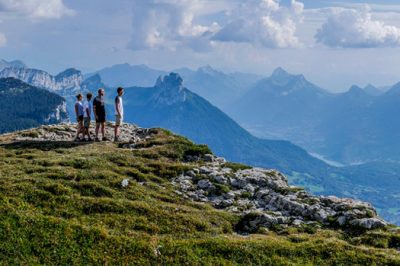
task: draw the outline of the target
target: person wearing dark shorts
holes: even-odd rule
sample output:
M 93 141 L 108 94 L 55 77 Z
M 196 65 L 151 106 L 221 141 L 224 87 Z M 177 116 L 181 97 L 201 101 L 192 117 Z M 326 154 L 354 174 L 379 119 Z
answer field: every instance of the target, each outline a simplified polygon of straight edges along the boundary
M 98 137 L 100 126 L 101 128 L 102 138 L 103 142 L 108 140 L 105 135 L 105 128 L 106 116 L 105 103 L 104 96 L 105 92 L 102 88 L 98 90 L 98 95 L 94 98 L 93 103 L 93 111 L 95 116 L 96 122 L 95 137 L 95 141 L 101 141 Z
M 83 120 L 84 116 L 84 110 L 82 101 L 83 97 L 81 94 L 76 95 L 77 101 L 75 104 L 75 112 L 77 120 L 77 131 L 75 139 L 75 141 L 78 141 L 83 140 L 79 137 L 81 133 L 83 136 L 84 134 Z

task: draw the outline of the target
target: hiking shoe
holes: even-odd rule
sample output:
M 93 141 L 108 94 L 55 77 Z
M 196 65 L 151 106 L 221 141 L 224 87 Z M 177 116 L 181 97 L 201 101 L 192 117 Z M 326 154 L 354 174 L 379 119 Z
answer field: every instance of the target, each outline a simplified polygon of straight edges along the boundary
M 111 140 L 105 137 L 104 138 L 103 136 L 102 141 L 109 141 Z
M 93 140 L 93 139 L 89 137 L 87 140 L 87 141 L 92 142 Z
M 95 139 L 95 142 L 100 142 L 100 140 L 97 136 Z

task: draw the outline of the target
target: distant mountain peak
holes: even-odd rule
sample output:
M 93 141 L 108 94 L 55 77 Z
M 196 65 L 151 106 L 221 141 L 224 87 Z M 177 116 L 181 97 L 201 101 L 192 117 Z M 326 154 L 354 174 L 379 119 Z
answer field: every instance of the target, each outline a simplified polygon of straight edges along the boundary
M 82 75 L 81 71 L 78 70 L 74 68 L 69 68 L 65 70 L 55 76 L 56 79 L 58 79 L 71 76 L 76 75 Z
M 200 69 L 207 70 L 214 70 L 211 65 L 207 64 L 207 65 L 199 67 L 199 71 Z
M 397 83 L 390 88 L 385 94 L 388 95 L 399 95 L 400 93 L 400 82 Z
M 202 74 L 205 74 L 211 76 L 218 76 L 225 75 L 224 73 L 220 71 L 215 69 L 209 65 L 207 65 L 205 66 L 199 67 L 197 71 L 198 72 Z
M 204 65 L 206 66 L 202 66 L 198 68 L 198 71 L 210 73 L 213 73 L 217 71 L 209 65 Z
M 86 81 L 89 80 L 99 82 L 101 82 L 101 76 L 97 73 L 93 75 L 88 77 L 86 80 Z
M 27 67 L 22 61 L 18 60 L 7 61 L 3 59 L 1 59 L 0 62 L 0 68 L 12 67 L 13 68 L 27 68 Z
M 368 94 L 372 96 L 377 96 L 382 95 L 385 91 L 382 89 L 380 89 L 375 86 L 371 84 L 369 84 L 362 89 Z
M 363 89 L 360 87 L 356 85 L 352 85 L 349 90 L 349 92 L 363 92 Z
M 183 80 L 181 76 L 177 73 L 171 72 L 170 74 L 161 76 L 157 79 L 155 87 L 166 89 L 183 89 Z
M 99 74 L 95 74 L 93 75 L 88 77 L 83 81 L 81 85 L 81 89 L 84 91 L 95 91 L 100 88 L 105 87 L 104 83 L 103 83 L 100 75 Z
M 160 90 L 158 94 L 155 95 L 154 100 L 157 105 L 170 105 L 181 102 L 185 102 L 187 98 L 187 90 L 184 89 L 183 85 L 183 81 L 182 77 L 178 74 L 173 72 L 167 75 L 160 76 L 157 80 L 155 87 Z
M 363 88 L 365 89 L 370 88 L 379 89 L 373 85 L 369 83 L 370 84 L 368 84 Z
M 272 73 L 271 78 L 275 79 L 276 78 L 284 78 L 291 77 L 292 75 L 282 68 L 280 67 L 276 68 Z

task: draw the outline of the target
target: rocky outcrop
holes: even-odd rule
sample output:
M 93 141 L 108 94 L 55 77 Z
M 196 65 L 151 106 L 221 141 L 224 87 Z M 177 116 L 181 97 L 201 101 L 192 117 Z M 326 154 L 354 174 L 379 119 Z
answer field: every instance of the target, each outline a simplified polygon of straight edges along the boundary
M 368 203 L 357 200 L 344 198 L 338 198 L 334 196 L 313 196 L 300 188 L 289 185 L 286 177 L 277 171 L 259 168 L 250 168 L 240 165 L 228 163 L 223 159 L 209 155 L 204 160 L 208 161 L 205 165 L 191 170 L 178 177 L 174 178 L 172 182 L 177 188 L 177 193 L 189 199 L 196 201 L 211 203 L 216 208 L 242 214 L 242 219 L 238 226 L 238 230 L 244 232 L 255 232 L 262 228 L 271 228 L 277 226 L 283 227 L 312 225 L 318 227 L 338 227 L 344 229 L 372 229 L 384 227 L 388 224 L 377 216 L 376 210 Z
M 55 108 L 54 112 L 50 113 L 47 118 L 44 119 L 44 123 L 47 124 L 61 123 L 65 123 L 70 122 L 70 121 L 67 115 L 67 106 L 65 101 L 63 102 Z
M 14 137 L 10 140 L 17 141 L 71 141 L 75 138 L 76 132 L 76 125 L 68 123 L 62 123 L 55 125 L 47 125 L 26 131 L 21 131 L 11 135 Z M 155 129 L 140 128 L 134 125 L 128 124 L 123 124 L 121 127 L 121 132 L 120 141 L 123 142 L 125 147 L 133 147 L 135 143 L 147 140 L 157 133 Z M 114 128 L 112 123 L 106 123 L 106 137 L 111 138 L 114 134 Z M 95 124 L 93 122 L 91 129 L 91 134 L 94 135 L 94 128 Z
M 385 227 L 387 223 L 378 216 L 376 211 L 371 204 L 362 201 L 346 198 L 340 198 L 333 196 L 314 196 L 298 187 L 290 186 L 286 177 L 279 172 L 271 169 L 255 168 L 228 162 L 224 159 L 210 154 L 201 157 L 194 156 L 187 156 L 184 163 L 191 166 L 198 165 L 171 179 L 172 185 L 176 187 L 175 192 L 186 199 L 210 204 L 216 208 L 235 213 L 241 216 L 241 220 L 237 225 L 237 231 L 243 233 L 254 233 L 263 228 L 307 227 L 318 228 L 322 227 L 358 230 L 367 230 Z M 23 131 L 13 135 L 15 141 L 71 141 L 74 137 L 76 132 L 75 125 L 69 124 L 60 124 L 51 126 L 45 126 L 29 131 Z M 159 130 L 153 129 L 140 128 L 134 125 L 124 124 L 121 128 L 121 142 L 120 147 L 130 149 L 136 149 L 141 147 L 138 143 L 151 139 Z M 109 122 L 106 127 L 106 133 L 109 137 L 113 136 L 113 125 Z M 129 179 L 125 179 L 120 185 L 127 186 Z
M 60 73 L 54 77 L 57 85 L 59 89 L 63 90 L 65 94 L 77 91 L 81 89 L 81 85 L 84 79 L 82 74 L 81 71 L 77 70 L 73 68 L 70 68 Z
M 26 83 L 39 88 L 45 88 L 56 92 L 59 88 L 53 76 L 46 72 L 41 70 L 24 68 L 14 67 L 8 67 L 0 71 L 0 78 L 8 78 L 10 77 L 18 79 Z
M 187 91 L 183 85 L 183 80 L 178 73 L 171 73 L 168 75 L 160 76 L 156 82 L 155 88 L 157 89 L 157 93 L 154 95 L 153 100 L 156 105 L 172 105 L 179 102 L 185 102 L 187 97 Z

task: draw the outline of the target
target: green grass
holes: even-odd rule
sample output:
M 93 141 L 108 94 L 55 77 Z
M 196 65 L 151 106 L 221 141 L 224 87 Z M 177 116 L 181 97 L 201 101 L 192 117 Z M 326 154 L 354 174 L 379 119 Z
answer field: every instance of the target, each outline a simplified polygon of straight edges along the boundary
M 196 145 L 184 138 L 175 136 L 159 129 L 156 137 L 142 144 L 134 151 L 120 148 L 111 143 L 100 143 L 81 145 L 66 142 L 42 143 L 33 142 L 9 143 L 0 138 L 4 143 L 0 145 L 0 265 L 33 265 L 37 264 L 58 265 L 140 264 L 237 265 L 245 264 L 256 265 L 335 265 L 342 264 L 377 265 L 400 264 L 398 248 L 400 235 L 386 230 L 371 232 L 362 235 L 350 236 L 338 231 L 320 230 L 308 230 L 289 228 L 278 233 L 269 231 L 257 235 L 241 236 L 233 232 L 240 219 L 237 215 L 215 209 L 208 205 L 185 200 L 174 192 L 170 179 L 195 166 L 195 163 L 183 163 L 187 155 L 203 155 L 210 152 L 207 147 Z M 121 183 L 126 178 L 130 180 L 128 187 L 122 187 Z M 237 164 L 228 164 L 237 170 L 246 168 Z M 226 187 L 220 184 L 219 190 L 226 193 Z
M 235 171 L 250 169 L 252 168 L 248 166 L 243 164 L 230 162 L 226 162 L 224 165 L 224 167 L 230 168 L 234 171 L 237 172 Z

